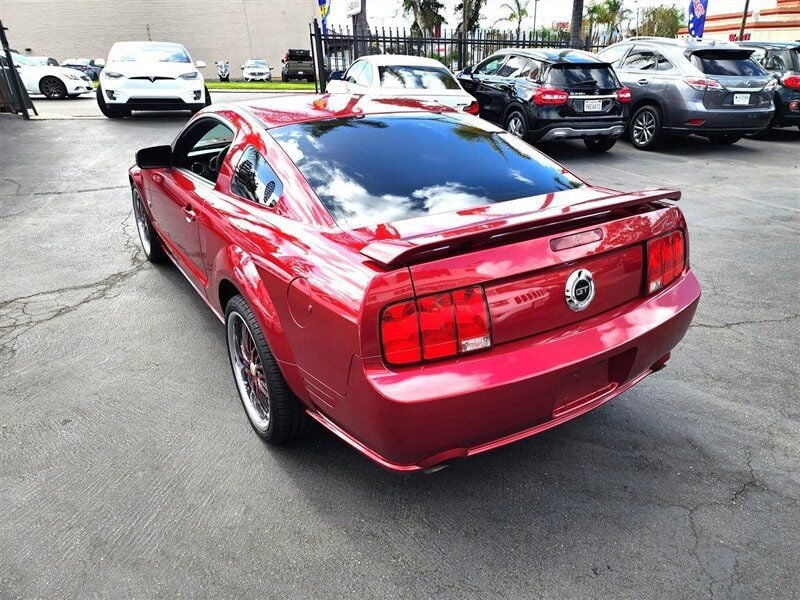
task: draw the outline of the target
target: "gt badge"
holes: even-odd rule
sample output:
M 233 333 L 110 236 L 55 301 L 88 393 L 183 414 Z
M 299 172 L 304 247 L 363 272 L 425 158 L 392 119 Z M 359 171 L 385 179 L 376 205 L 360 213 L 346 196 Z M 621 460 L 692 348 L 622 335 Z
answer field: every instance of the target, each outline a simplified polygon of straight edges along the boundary
M 567 305 L 572 311 L 579 312 L 587 308 L 595 297 L 595 287 L 592 273 L 585 269 L 580 269 L 575 271 L 568 277 L 565 288 L 565 297 Z

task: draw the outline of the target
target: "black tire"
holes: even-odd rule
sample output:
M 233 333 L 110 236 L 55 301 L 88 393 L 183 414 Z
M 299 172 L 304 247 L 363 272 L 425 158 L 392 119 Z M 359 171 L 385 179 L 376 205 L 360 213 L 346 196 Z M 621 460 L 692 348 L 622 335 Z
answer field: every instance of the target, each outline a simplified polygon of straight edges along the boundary
M 63 99 L 67 97 L 67 90 L 66 86 L 59 78 L 52 76 L 46 76 L 41 79 L 39 83 L 39 89 L 41 93 L 49 99 Z
M 506 116 L 504 123 L 504 129 L 516 136 L 525 139 L 528 134 L 529 128 L 527 118 L 522 110 L 515 108 L 510 111 Z
M 241 295 L 236 295 L 228 303 L 225 311 L 226 335 L 229 357 L 235 384 L 250 424 L 262 440 L 271 444 L 280 444 L 307 432 L 313 427 L 314 421 L 306 413 L 303 407 L 290 391 L 267 344 L 262 330 L 252 310 Z M 237 327 L 241 328 L 242 321 L 246 325 L 248 333 L 254 342 L 260 365 L 254 368 L 255 373 L 262 373 L 261 380 L 265 381 L 268 393 L 266 398 L 260 397 L 258 401 L 262 404 L 266 403 L 269 407 L 266 422 L 254 420 L 251 416 L 252 404 L 241 383 L 250 369 L 243 367 L 239 356 L 232 347 L 242 348 L 235 338 Z M 243 370 L 237 376 L 237 369 Z
M 140 242 L 143 251 L 148 261 L 158 264 L 165 262 L 168 258 L 163 248 L 161 240 L 152 225 L 149 214 L 146 209 L 144 200 L 135 185 L 131 183 L 131 188 L 133 208 L 133 216 L 136 224 Z
M 594 138 L 585 138 L 583 141 L 588 151 L 595 153 L 602 153 L 606 152 L 615 146 L 617 140 L 615 138 L 605 137 L 596 137 Z
M 131 114 L 130 110 L 114 108 L 108 106 L 104 99 L 104 93 L 101 87 L 99 85 L 96 91 L 96 97 L 98 105 L 102 114 L 109 118 L 122 118 L 128 116 Z
M 731 134 L 717 134 L 709 136 L 709 140 L 712 144 L 723 146 L 728 145 L 732 145 L 738 142 L 742 137 L 741 135 Z
M 628 137 L 635 148 L 642 150 L 652 150 L 662 141 L 662 119 L 660 111 L 655 105 L 644 105 L 637 109 L 631 118 L 628 130 Z
M 207 87 L 204 87 L 205 99 L 205 105 L 206 107 L 211 105 L 212 103 L 210 93 Z

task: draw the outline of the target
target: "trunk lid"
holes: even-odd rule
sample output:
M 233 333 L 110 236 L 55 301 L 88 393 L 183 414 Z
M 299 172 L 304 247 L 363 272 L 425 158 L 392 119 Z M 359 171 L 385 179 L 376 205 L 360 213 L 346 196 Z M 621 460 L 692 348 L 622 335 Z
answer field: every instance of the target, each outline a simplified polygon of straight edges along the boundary
M 582 64 L 571 63 L 555 64 L 549 69 L 545 76 L 545 84 L 568 92 L 571 100 L 564 106 L 559 109 L 560 116 L 593 119 L 600 117 L 622 116 L 624 107 L 616 98 L 617 91 L 623 87 L 619 82 L 610 65 L 601 63 Z
M 703 102 L 706 107 L 712 109 L 738 109 L 746 111 L 754 107 L 762 107 L 772 103 L 772 92 L 764 91 L 764 87 L 770 82 L 771 78 L 762 67 L 750 59 L 753 50 L 735 49 L 709 49 L 694 51 L 690 56 L 691 63 L 702 72 L 704 76 L 717 81 L 723 89 L 707 89 L 703 96 Z

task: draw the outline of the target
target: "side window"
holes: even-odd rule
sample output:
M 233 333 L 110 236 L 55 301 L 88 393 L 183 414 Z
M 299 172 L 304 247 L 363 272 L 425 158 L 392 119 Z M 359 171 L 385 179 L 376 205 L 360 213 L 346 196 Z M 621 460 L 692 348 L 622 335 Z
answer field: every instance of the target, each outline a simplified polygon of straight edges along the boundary
M 213 183 L 217 178 L 221 164 L 224 160 L 234 136 L 233 132 L 228 126 L 214 118 L 208 117 L 198 121 L 180 135 L 176 141 L 173 151 L 173 163 L 175 167 L 189 170 Z
M 543 70 L 543 63 L 539 62 L 540 61 L 530 60 L 531 67 L 531 71 L 527 75 L 531 80 L 535 81 L 539 81 Z
M 517 56 L 511 56 L 497 72 L 498 76 L 513 78 L 525 76 L 530 73 L 531 69 L 530 62 L 525 58 Z
M 357 83 L 357 79 L 360 75 L 366 64 L 364 61 L 357 61 L 353 64 L 352 64 L 345 74 L 344 80 L 351 83 Z
M 760 48 L 756 48 L 752 54 L 751 59 L 760 64 L 766 67 L 766 60 L 767 54 L 766 50 Z
M 250 146 L 244 152 L 237 165 L 231 180 L 231 190 L 234 194 L 258 204 L 272 207 L 277 203 L 282 193 L 282 184 L 265 159 L 254 147 Z
M 606 49 L 599 53 L 599 56 L 605 61 L 613 65 L 617 65 L 631 47 L 628 45 L 616 45 Z
M 770 52 L 763 61 L 757 61 L 766 69 L 770 71 L 783 71 L 787 69 L 786 63 L 784 62 L 783 58 L 779 53 L 775 52 Z M 755 60 L 755 55 L 753 57 Z
M 657 57 L 657 72 L 669 72 L 675 70 L 675 66 L 665 57 L 660 54 Z
M 487 60 L 477 66 L 473 73 L 480 75 L 489 76 L 497 74 L 506 58 L 505 54 Z
M 655 51 L 641 47 L 635 47 L 622 63 L 622 68 L 628 70 L 647 71 L 651 71 L 655 70 L 657 60 Z
M 364 66 L 362 70 L 357 74 L 356 79 L 356 84 L 363 86 L 368 87 L 372 84 L 373 78 L 373 69 L 372 65 L 364 61 Z

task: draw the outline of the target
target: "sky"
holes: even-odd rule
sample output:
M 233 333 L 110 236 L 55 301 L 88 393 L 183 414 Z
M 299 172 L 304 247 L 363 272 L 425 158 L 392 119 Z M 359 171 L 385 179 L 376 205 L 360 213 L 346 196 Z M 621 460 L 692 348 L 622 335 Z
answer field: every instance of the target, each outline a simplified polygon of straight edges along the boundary
M 372 27 L 408 27 L 411 23 L 411 16 L 402 14 L 402 0 L 366 0 L 368 4 L 368 19 Z M 570 21 L 572 0 L 539 0 L 536 26 L 546 25 L 550 26 L 553 22 Z M 505 16 L 505 12 L 500 7 L 508 0 L 488 0 L 482 14 L 482 27 L 490 27 L 499 19 Z M 731 12 L 742 12 L 746 0 L 708 0 L 708 14 L 717 14 Z M 331 0 L 331 11 L 328 24 L 347 25 L 351 20 L 346 16 L 346 0 Z M 635 12 L 636 6 L 640 8 L 665 4 L 688 8 L 689 0 L 671 2 L 670 0 L 625 0 L 626 7 Z M 455 27 L 459 21 L 454 8 L 461 0 L 439 0 L 446 6 L 443 15 L 447 20 L 445 28 Z M 777 0 L 751 0 L 750 9 L 761 9 L 775 6 Z M 523 21 L 523 28 L 530 28 L 534 25 L 532 16 Z M 529 0 L 528 11 L 533 14 L 534 0 Z M 585 0 L 585 4 L 589 4 L 592 0 Z M 497 26 L 504 27 L 504 23 Z

